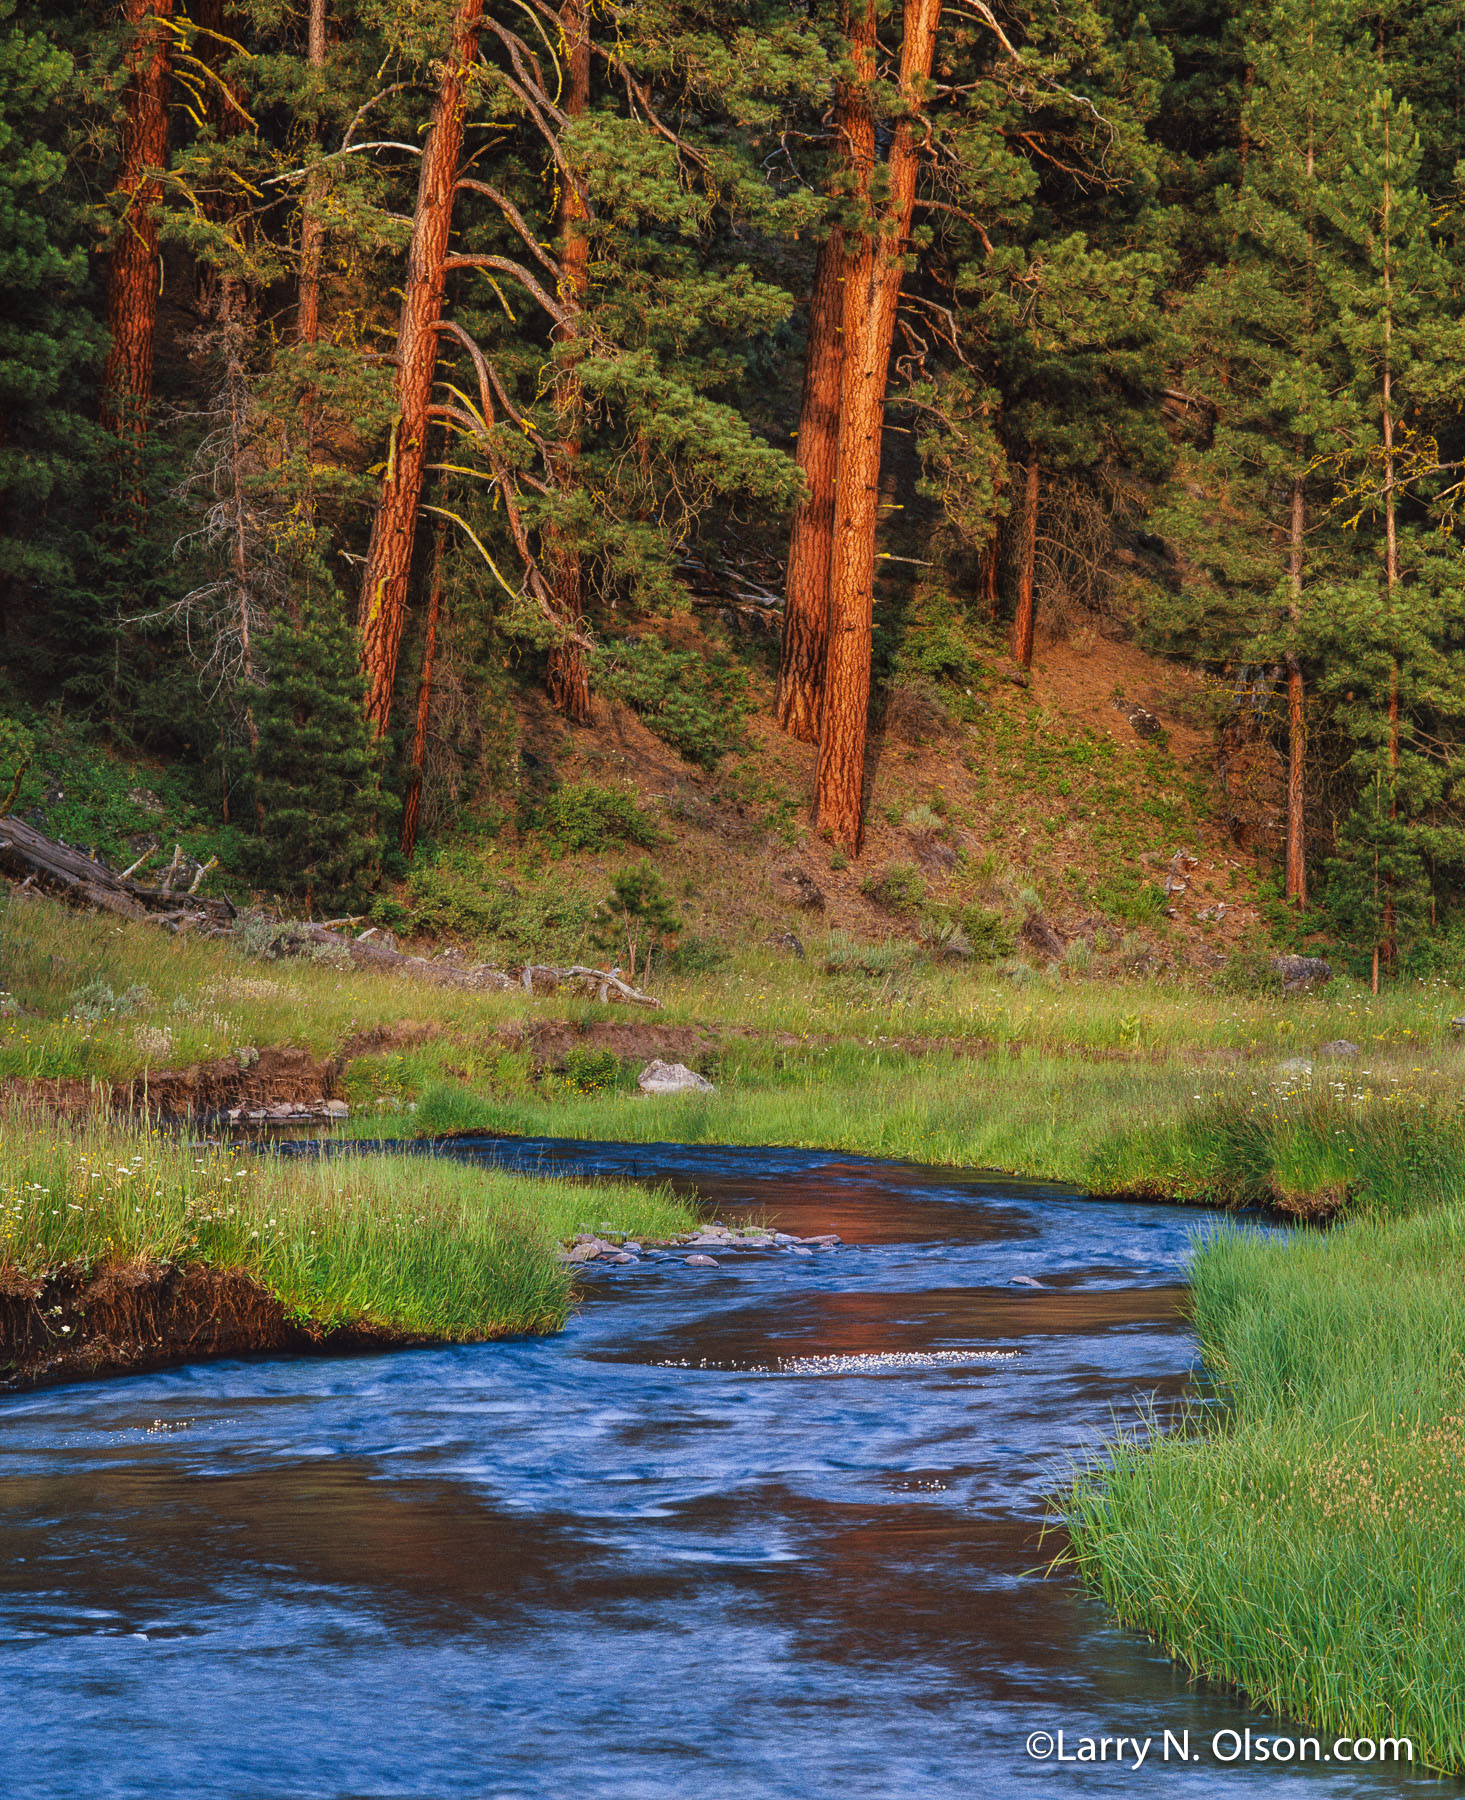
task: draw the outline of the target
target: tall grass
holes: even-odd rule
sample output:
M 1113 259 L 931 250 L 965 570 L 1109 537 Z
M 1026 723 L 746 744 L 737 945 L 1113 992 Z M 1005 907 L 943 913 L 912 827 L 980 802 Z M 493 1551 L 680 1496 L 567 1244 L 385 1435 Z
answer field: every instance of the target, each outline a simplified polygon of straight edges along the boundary
M 1233 1229 L 1216 1237 L 1197 1257 L 1192 1278 L 1196 1326 L 1223 1403 L 1174 1436 L 1119 1441 L 1107 1464 L 1082 1474 L 1069 1500 L 1068 1521 L 1074 1560 L 1123 1620 L 1150 1633 L 1194 1670 L 1238 1683 L 1262 1703 L 1336 1735 L 1410 1737 L 1418 1760 L 1440 1770 L 1465 1770 L 1465 1648 L 1459 1629 L 1465 1565 L 1465 1206 L 1458 1203 L 1410 1216 L 1360 1218 L 1332 1231 L 1280 1242 Z
M 0 1281 L 97 1272 L 111 1265 L 201 1264 L 248 1274 L 281 1299 L 292 1315 L 324 1328 L 367 1323 L 412 1336 L 461 1339 L 557 1329 L 571 1298 L 568 1277 L 555 1258 L 556 1245 L 579 1229 L 609 1223 L 622 1232 L 661 1237 L 690 1227 L 691 1215 L 668 1196 L 626 1185 L 576 1183 L 514 1175 L 418 1156 L 348 1154 L 319 1159 L 184 1144 L 122 1123 L 55 1124 L 14 1108 L 0 1115 Z

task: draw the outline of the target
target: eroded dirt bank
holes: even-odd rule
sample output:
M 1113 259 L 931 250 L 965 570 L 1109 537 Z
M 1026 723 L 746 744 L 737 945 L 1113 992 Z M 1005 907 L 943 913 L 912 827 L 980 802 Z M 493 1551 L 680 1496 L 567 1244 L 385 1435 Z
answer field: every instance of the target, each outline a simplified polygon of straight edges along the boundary
M 90 1276 L 61 1272 L 39 1282 L 0 1275 L 0 1392 L 110 1374 L 134 1373 L 208 1358 L 265 1352 L 333 1354 L 425 1342 L 366 1325 L 326 1331 L 290 1318 L 280 1300 L 247 1274 L 201 1265 L 110 1265 Z

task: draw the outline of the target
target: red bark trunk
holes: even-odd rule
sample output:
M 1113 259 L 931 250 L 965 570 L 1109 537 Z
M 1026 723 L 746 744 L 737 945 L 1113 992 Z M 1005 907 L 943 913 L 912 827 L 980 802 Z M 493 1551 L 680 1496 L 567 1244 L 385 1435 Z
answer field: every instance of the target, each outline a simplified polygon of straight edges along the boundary
M 1040 470 L 1037 458 L 1032 456 L 1025 467 L 1024 509 L 1021 524 L 1017 604 L 1010 635 L 1011 654 L 1023 669 L 1030 669 L 1033 655 L 1035 616 L 1035 592 L 1036 534 L 1040 486 Z
M 430 125 L 423 149 L 396 351 L 396 396 L 398 405 L 367 556 L 359 616 L 368 721 L 379 738 L 388 728 L 402 635 L 426 455 L 429 418 L 445 284 L 444 261 L 449 248 L 455 183 L 463 143 L 466 82 L 481 34 L 484 0 L 460 0 L 454 17 L 451 44 L 442 67 Z
M 167 101 L 172 59 L 172 34 L 165 21 L 172 17 L 174 0 L 126 0 L 125 19 L 137 32 L 125 60 L 129 71 L 116 191 L 124 206 L 114 240 L 108 275 L 108 323 L 111 341 L 101 380 L 100 419 L 104 427 L 140 445 L 145 436 L 152 392 L 157 304 L 160 181 L 156 173 L 166 163 L 168 140 Z
M 561 276 L 560 295 L 577 321 L 587 292 L 589 263 L 588 212 L 577 184 L 562 178 L 557 223 Z M 582 118 L 588 109 L 590 78 L 590 40 L 585 0 L 566 0 L 560 11 L 566 66 L 562 109 L 569 120 Z M 546 569 L 557 617 L 577 632 L 584 616 L 584 576 L 579 550 L 552 526 L 545 533 Z M 547 685 L 551 702 L 575 723 L 587 723 L 591 715 L 589 673 L 584 651 L 578 642 L 565 640 L 550 649 Z M 556 409 L 559 416 L 558 482 L 563 491 L 573 486 L 582 445 L 584 390 L 571 364 L 563 367 L 557 384 Z M 579 329 L 556 325 L 554 335 L 560 346 L 575 343 Z
M 834 520 L 842 354 L 842 312 L 845 266 L 842 229 L 835 225 L 818 251 L 809 310 L 808 336 L 796 460 L 806 479 L 806 492 L 795 513 L 791 533 L 785 589 L 786 598 L 777 699 L 777 720 L 782 729 L 800 742 L 817 743 L 827 643 L 829 579 Z M 836 106 L 837 129 L 843 137 L 842 106 Z
M 880 453 L 889 360 L 914 200 L 920 150 L 914 119 L 932 63 L 942 0 L 906 0 L 899 84 L 902 108 L 889 151 L 887 196 L 875 217 L 850 243 L 846 269 L 839 456 L 830 578 L 829 632 L 814 811 L 815 822 L 853 856 L 862 845 L 864 764 L 867 738 Z M 868 95 L 875 76 L 876 0 L 868 0 L 849 24 L 849 43 L 860 91 L 856 132 L 851 135 L 857 199 L 869 204 L 874 160 L 875 122 Z
M 432 583 L 427 614 L 423 662 L 419 682 L 415 727 L 409 762 L 409 775 L 401 828 L 400 847 L 404 856 L 411 858 L 415 849 L 419 825 L 426 745 L 431 706 L 432 683 L 439 620 L 443 595 L 442 563 L 444 546 L 441 532 L 435 546 Z

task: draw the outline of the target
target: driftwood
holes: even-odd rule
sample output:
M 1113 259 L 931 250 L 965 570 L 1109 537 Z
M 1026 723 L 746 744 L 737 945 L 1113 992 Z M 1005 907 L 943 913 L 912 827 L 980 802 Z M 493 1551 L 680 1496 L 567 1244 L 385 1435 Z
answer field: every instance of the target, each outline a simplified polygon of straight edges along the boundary
M 658 1008 L 663 1004 L 660 1000 L 646 994 L 623 981 L 615 971 L 608 971 L 577 965 L 562 968 L 544 965 L 525 965 L 519 981 L 526 991 L 533 992 L 537 982 L 552 988 L 570 984 L 580 984 L 596 991 L 597 997 L 603 1004 L 613 999 Z
M 183 863 L 178 850 L 161 887 L 150 887 L 119 874 L 100 859 L 50 837 L 18 818 L 0 817 L 0 870 L 80 903 L 135 919 L 144 919 L 180 930 L 206 925 L 227 927 L 236 918 L 236 910 L 228 898 L 199 898 L 191 888 L 186 895 L 172 892 L 172 879 Z M 196 888 L 208 864 L 192 884 Z

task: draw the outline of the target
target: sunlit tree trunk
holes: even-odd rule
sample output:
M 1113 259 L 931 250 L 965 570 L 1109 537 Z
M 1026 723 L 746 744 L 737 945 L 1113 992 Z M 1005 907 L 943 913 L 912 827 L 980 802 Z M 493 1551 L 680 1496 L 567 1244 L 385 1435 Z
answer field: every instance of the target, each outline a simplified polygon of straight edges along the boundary
M 415 726 L 409 759 L 408 784 L 404 804 L 400 838 L 400 850 L 409 859 L 414 853 L 419 827 L 427 739 L 431 708 L 432 686 L 443 591 L 444 538 L 440 530 L 435 543 L 431 586 L 427 614 L 423 660 L 418 689 Z
M 589 262 L 588 213 L 580 187 L 562 176 L 557 221 L 561 300 L 574 322 L 570 325 L 556 324 L 554 336 L 563 356 L 579 336 L 578 323 L 587 291 Z M 584 0 L 565 0 L 559 12 L 565 50 L 565 81 L 561 107 L 568 121 L 583 118 L 589 106 L 590 50 L 588 18 Z M 584 614 L 584 575 L 579 550 L 551 525 L 545 536 L 545 565 L 556 616 L 578 633 Z M 565 638 L 550 649 L 547 686 L 551 702 L 575 722 L 585 723 L 591 717 L 589 671 L 581 643 Z M 583 435 L 583 387 L 571 361 L 562 366 L 555 393 L 558 427 L 557 472 L 561 488 L 568 491 L 575 482 Z
M 1386 618 L 1391 635 L 1396 625 L 1395 603 L 1399 580 L 1396 479 L 1397 475 L 1396 426 L 1393 389 L 1393 338 L 1392 183 L 1385 182 L 1381 242 L 1384 248 L 1383 277 L 1384 301 L 1383 309 L 1382 422 L 1384 473 Z M 1388 715 L 1388 761 L 1390 781 L 1390 821 L 1397 819 L 1397 780 L 1400 758 L 1400 672 L 1396 651 L 1391 657 Z M 1379 949 L 1384 963 L 1391 971 L 1397 961 L 1397 912 L 1392 876 L 1386 882 L 1382 937 Z
M 814 811 L 815 823 L 853 856 L 862 844 L 864 761 L 867 741 L 879 468 L 889 360 L 912 215 L 920 150 L 915 122 L 932 64 L 941 0 L 906 0 L 899 81 L 901 112 L 890 146 L 886 195 L 871 220 L 849 243 L 845 277 L 839 449 L 830 580 L 829 631 Z M 866 0 L 849 19 L 849 46 L 860 92 L 857 127 L 850 135 L 856 198 L 869 207 L 873 184 L 875 124 L 870 95 L 876 67 L 876 0 Z
M 1024 505 L 1020 528 L 1017 603 L 1010 635 L 1011 654 L 1024 670 L 1031 668 L 1034 641 L 1036 540 L 1040 485 L 1040 465 L 1034 454 L 1025 466 Z
M 800 742 L 817 743 L 827 643 L 828 596 L 837 464 L 842 351 L 842 311 L 845 265 L 842 229 L 836 225 L 818 249 L 809 312 L 807 345 L 796 460 L 805 477 L 806 490 L 795 513 L 790 537 L 776 715 L 781 728 Z M 842 107 L 836 107 L 836 128 L 843 136 Z
M 125 60 L 129 72 L 120 141 L 116 193 L 122 204 L 108 268 L 107 305 L 110 344 L 101 382 L 100 416 L 103 426 L 140 446 L 145 436 L 152 393 L 159 272 L 160 171 L 166 162 L 168 142 L 167 98 L 171 72 L 173 0 L 126 0 L 125 18 L 136 31 Z
M 437 355 L 455 186 L 463 143 L 467 80 L 477 52 L 485 0 L 460 0 L 454 16 L 450 47 L 443 63 L 423 151 L 395 355 L 397 408 L 366 561 L 359 615 L 362 663 L 366 678 L 366 715 L 377 736 L 384 736 L 389 724 L 425 466 L 431 399 Z

